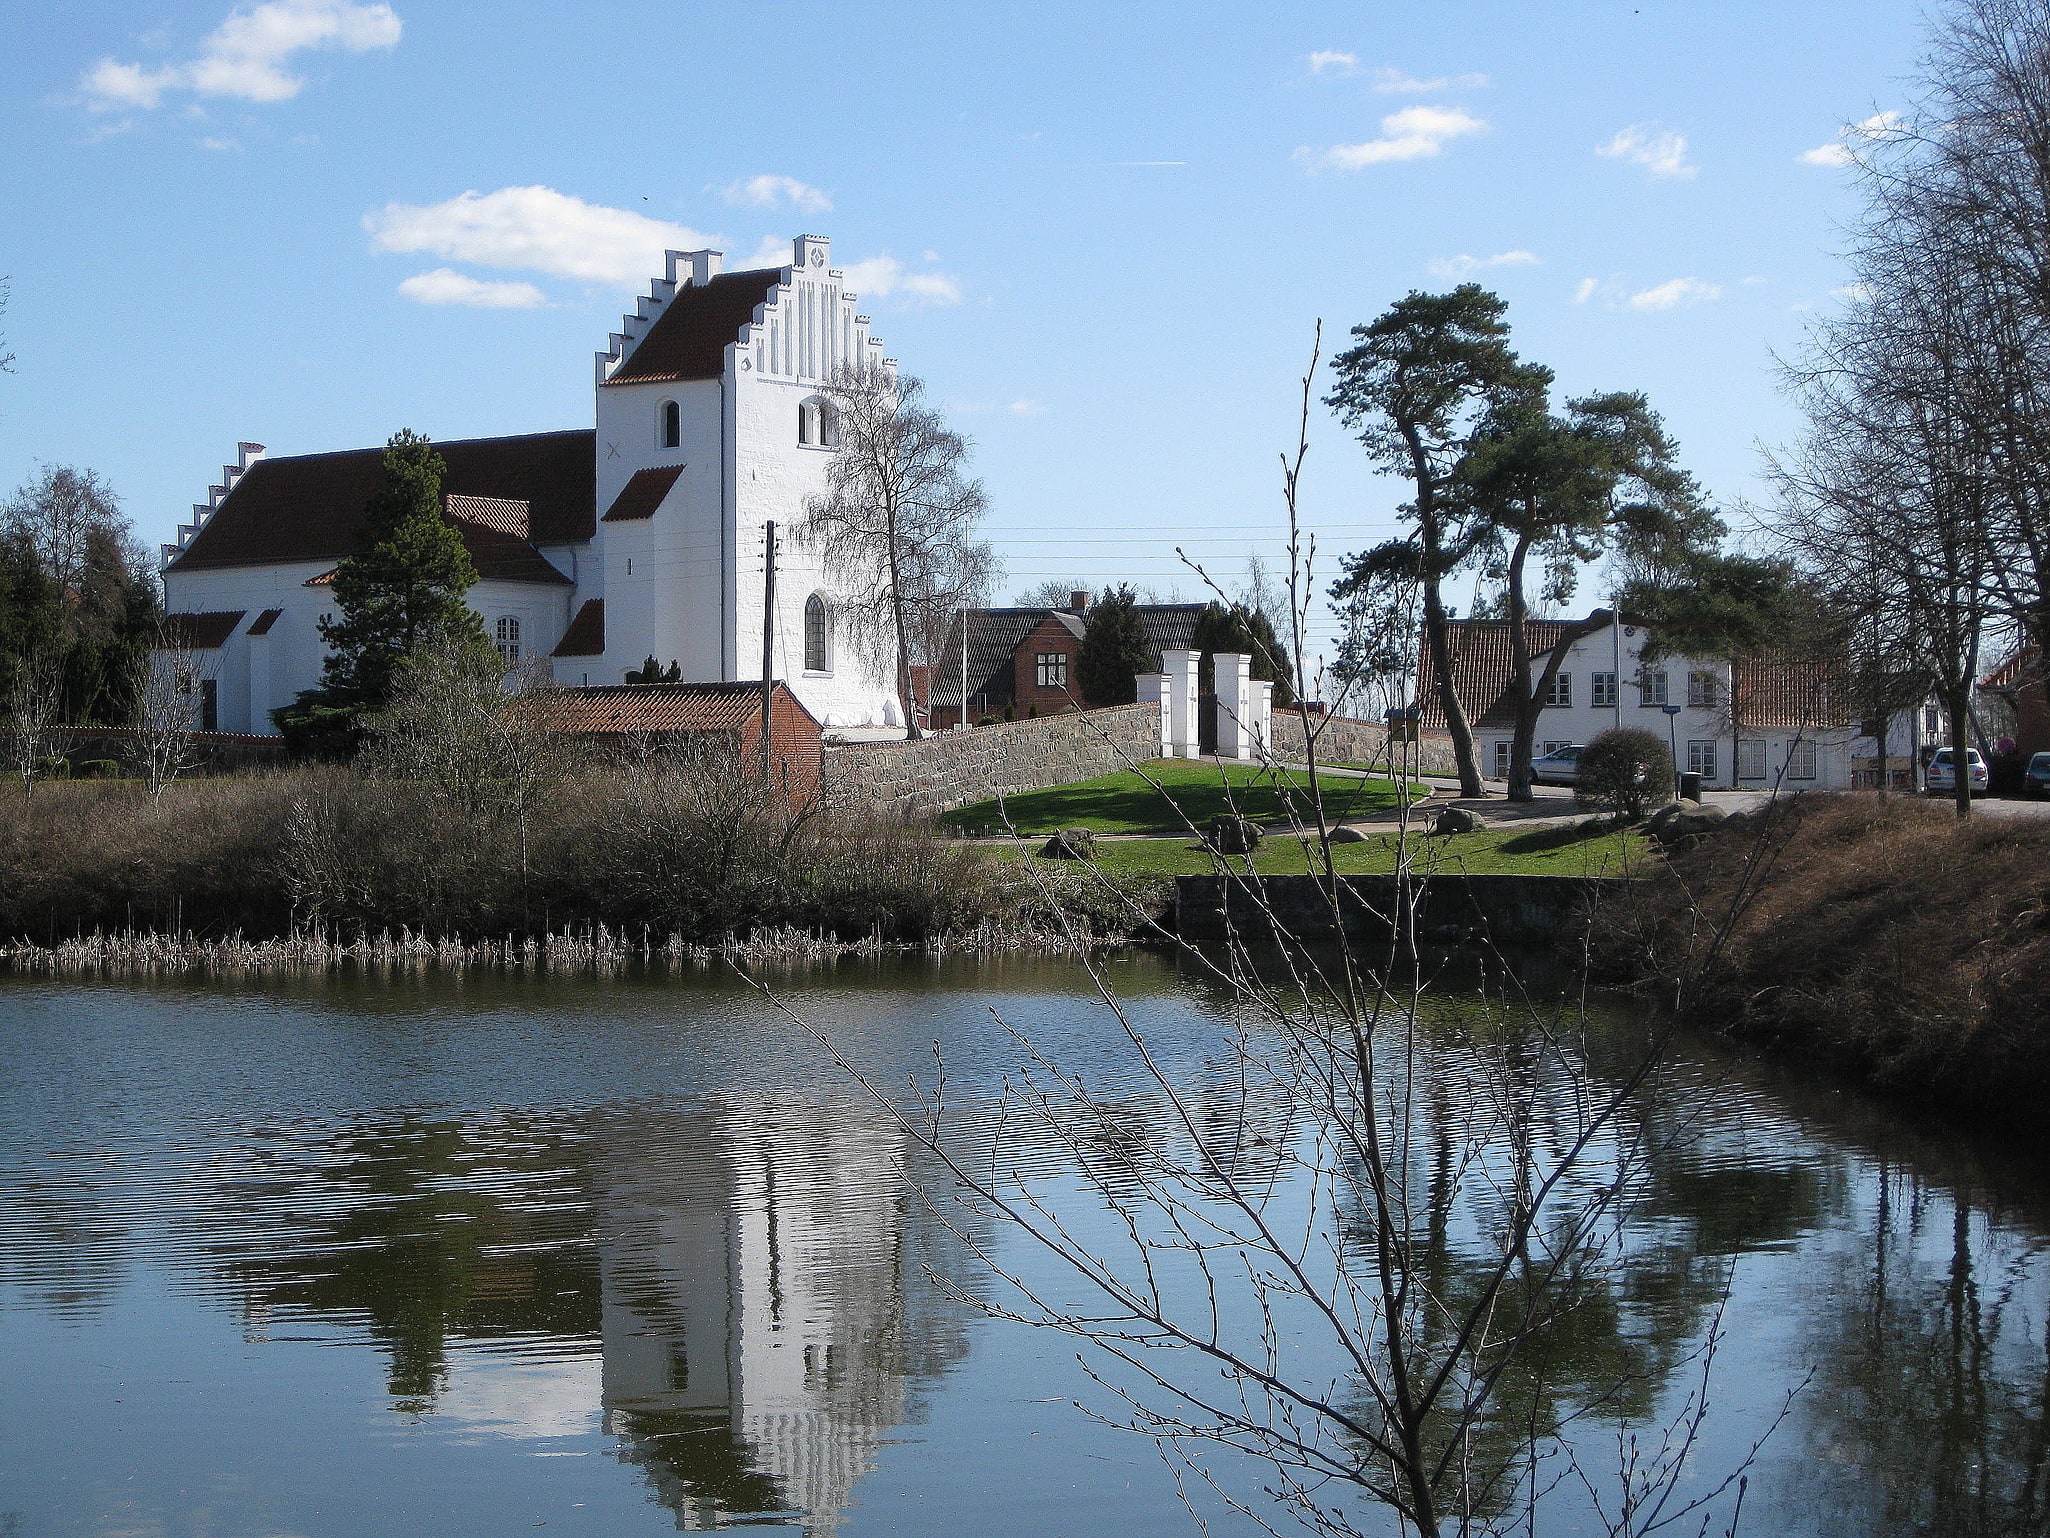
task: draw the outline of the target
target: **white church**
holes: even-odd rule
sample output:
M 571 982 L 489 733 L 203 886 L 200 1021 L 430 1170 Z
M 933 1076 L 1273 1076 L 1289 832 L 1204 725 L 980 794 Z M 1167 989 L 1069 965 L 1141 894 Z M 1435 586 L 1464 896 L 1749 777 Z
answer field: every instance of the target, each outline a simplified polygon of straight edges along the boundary
M 594 429 L 435 443 L 446 464 L 447 507 L 481 575 L 466 597 L 509 665 L 544 660 L 559 685 L 618 685 L 650 655 L 691 683 L 761 679 L 765 616 L 773 636 L 772 672 L 825 727 L 897 727 L 902 717 L 889 670 L 839 642 L 833 579 L 790 534 L 825 481 L 836 434 L 821 388 L 843 364 L 892 365 L 830 260 L 827 239 L 801 235 L 785 267 L 724 273 L 719 251 L 668 252 L 667 268 L 596 360 Z M 285 458 L 248 442 L 163 557 L 167 630 L 195 654 L 206 730 L 271 735 L 271 712 L 320 680 L 325 647 L 317 626 L 334 614 L 330 584 L 337 563 L 354 551 L 366 503 L 382 482 L 382 447 Z M 765 526 L 779 525 L 775 609 L 764 606 Z

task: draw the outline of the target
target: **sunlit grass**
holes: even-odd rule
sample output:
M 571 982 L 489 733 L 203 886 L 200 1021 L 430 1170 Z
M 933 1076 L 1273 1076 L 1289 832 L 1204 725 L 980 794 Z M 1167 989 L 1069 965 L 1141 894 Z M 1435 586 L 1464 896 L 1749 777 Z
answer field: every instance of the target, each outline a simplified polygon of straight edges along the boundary
M 1654 845 L 1639 829 L 1590 831 L 1576 825 L 1523 830 L 1497 829 L 1440 837 L 1411 833 L 1413 868 L 1451 875 L 1528 874 L 1579 878 L 1641 874 L 1652 859 Z M 1209 852 L 1189 839 L 1153 838 L 1098 843 L 1097 866 L 1107 874 L 1164 876 L 1214 873 L 1218 863 Z M 1397 837 L 1377 835 L 1364 842 L 1333 845 L 1334 863 L 1341 874 L 1383 874 L 1396 869 Z M 1300 839 L 1279 835 L 1269 837 L 1251 859 L 1254 870 L 1267 875 L 1303 874 L 1322 869 Z M 1038 842 L 999 848 L 999 858 L 1022 858 L 1037 853 Z M 1242 861 L 1232 859 L 1232 868 L 1243 868 Z
M 1187 760 L 1160 760 L 1144 766 L 1144 773 L 1131 769 L 1090 780 L 1009 796 L 1002 803 L 982 801 L 947 814 L 942 824 L 956 831 L 1004 831 L 1007 822 L 1022 833 L 1045 834 L 1064 827 L 1085 827 L 1100 833 L 1173 833 L 1232 811 L 1258 822 L 1286 822 L 1292 814 L 1308 818 L 1307 776 L 1248 765 L 1229 765 Z M 1391 779 L 1321 778 L 1320 783 L 1327 818 L 1334 822 L 1390 809 L 1399 804 L 1398 787 Z M 1426 787 L 1415 785 L 1413 795 L 1424 795 Z

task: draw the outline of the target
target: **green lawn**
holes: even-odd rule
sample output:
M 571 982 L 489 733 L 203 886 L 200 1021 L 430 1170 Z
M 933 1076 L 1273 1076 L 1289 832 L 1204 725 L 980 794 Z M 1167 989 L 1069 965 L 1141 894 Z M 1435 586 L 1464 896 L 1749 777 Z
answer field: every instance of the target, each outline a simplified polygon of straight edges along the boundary
M 1211 817 L 1234 809 L 1257 822 L 1286 822 L 1283 783 L 1293 790 L 1298 806 L 1307 806 L 1307 776 L 1244 766 L 1182 760 L 1159 760 L 1134 770 L 1005 798 L 1001 810 L 995 800 L 977 803 L 946 814 L 941 823 L 954 831 L 1004 831 L 1006 820 L 1021 833 L 1045 834 L 1064 827 L 1086 827 L 1101 833 L 1172 833 L 1207 824 Z M 1397 786 L 1387 779 L 1319 778 L 1329 819 L 1337 821 L 1393 807 L 1398 803 Z M 1168 796 L 1147 782 L 1155 780 Z
M 1441 838 L 1412 833 L 1413 869 L 1452 874 L 1536 874 L 1574 877 L 1639 874 L 1649 865 L 1653 846 L 1640 830 L 1586 832 L 1574 825 L 1520 831 L 1496 829 Z M 1099 843 L 1097 865 L 1107 874 L 1159 875 L 1206 874 L 1217 869 L 1214 858 L 1190 840 L 1162 838 Z M 1393 835 L 1333 846 L 1336 863 L 1341 874 L 1388 873 L 1395 868 L 1396 842 Z M 1310 869 L 1305 848 L 1293 837 L 1270 836 L 1253 859 L 1254 870 L 1268 875 L 1301 874 Z M 1028 858 L 1038 845 L 1003 849 L 1004 858 Z

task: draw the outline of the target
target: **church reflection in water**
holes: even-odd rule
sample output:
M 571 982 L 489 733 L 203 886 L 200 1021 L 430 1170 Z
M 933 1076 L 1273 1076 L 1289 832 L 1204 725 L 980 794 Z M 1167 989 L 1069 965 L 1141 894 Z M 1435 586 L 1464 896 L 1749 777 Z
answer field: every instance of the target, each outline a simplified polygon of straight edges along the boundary
M 712 1526 L 729 1515 L 795 1508 L 827 1528 L 871 1465 L 884 1434 L 910 1417 L 908 1384 L 936 1373 L 966 1349 L 958 1320 L 923 1274 L 955 1259 L 935 1241 L 952 1238 L 903 1180 L 907 1143 L 893 1123 L 844 1103 L 827 1115 L 816 1105 L 763 1101 L 702 1112 L 703 1128 L 633 1139 L 607 1139 L 593 1176 L 602 1294 L 603 1399 L 609 1423 L 686 1528 Z M 678 1149 L 705 1153 L 679 1169 Z
M 919 1388 L 966 1354 L 965 1315 L 926 1276 L 969 1274 L 963 1242 L 932 1214 L 918 1190 L 917 1148 L 872 1103 L 765 1098 L 595 1112 L 532 1122 L 482 1119 L 357 1126 L 279 1166 L 270 1148 L 260 1170 L 244 1169 L 233 1234 L 209 1246 L 236 1278 L 249 1331 L 292 1311 L 360 1321 L 388 1355 L 393 1408 L 457 1430 L 543 1440 L 604 1429 L 686 1531 L 791 1512 L 812 1532 L 831 1531 L 891 1430 L 920 1418 Z

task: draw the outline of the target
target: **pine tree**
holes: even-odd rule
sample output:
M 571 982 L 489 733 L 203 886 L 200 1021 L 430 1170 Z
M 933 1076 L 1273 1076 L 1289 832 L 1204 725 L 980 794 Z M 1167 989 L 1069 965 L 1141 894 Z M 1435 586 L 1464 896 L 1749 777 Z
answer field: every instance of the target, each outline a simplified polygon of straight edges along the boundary
M 1189 646 L 1200 652 L 1199 687 L 1205 693 L 1214 692 L 1214 658 L 1218 653 L 1251 655 L 1250 677 L 1274 682 L 1273 704 L 1281 708 L 1295 704 L 1289 655 L 1265 613 L 1237 604 L 1227 608 L 1213 600 L 1198 616 Z
M 1088 609 L 1085 631 L 1077 656 L 1076 675 L 1084 699 L 1093 707 L 1132 703 L 1136 698 L 1136 678 L 1140 673 L 1158 671 L 1159 658 L 1152 650 L 1137 608 L 1136 594 L 1128 585 L 1105 591 L 1101 599 Z
M 360 742 L 363 720 L 387 706 L 399 664 L 421 644 L 440 638 L 483 649 L 488 645 L 480 620 L 463 597 L 479 576 L 456 528 L 445 514 L 442 486 L 446 466 L 427 438 L 403 430 L 390 440 L 384 455 L 385 484 L 369 501 L 357 551 L 339 564 L 331 585 L 339 618 L 321 623 L 320 632 L 329 649 L 321 684 L 272 715 L 295 748 L 332 752 L 353 750 Z

